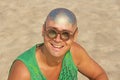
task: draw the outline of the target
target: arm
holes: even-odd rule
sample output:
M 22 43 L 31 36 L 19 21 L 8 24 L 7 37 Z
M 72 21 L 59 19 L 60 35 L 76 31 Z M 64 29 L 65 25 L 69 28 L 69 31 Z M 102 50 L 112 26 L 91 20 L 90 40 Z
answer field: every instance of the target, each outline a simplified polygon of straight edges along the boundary
M 78 68 L 79 72 L 80 72 L 84 75 L 86 76 L 91 80 L 108 80 L 108 78 L 105 72 L 93 59 L 89 57 L 85 50 L 79 45 L 76 43 L 74 43 L 71 48 L 71 52 L 72 52 L 73 59 L 75 63 Z
M 8 80 L 30 80 L 30 75 L 25 65 L 20 61 L 15 61 L 11 68 L 8 78 Z

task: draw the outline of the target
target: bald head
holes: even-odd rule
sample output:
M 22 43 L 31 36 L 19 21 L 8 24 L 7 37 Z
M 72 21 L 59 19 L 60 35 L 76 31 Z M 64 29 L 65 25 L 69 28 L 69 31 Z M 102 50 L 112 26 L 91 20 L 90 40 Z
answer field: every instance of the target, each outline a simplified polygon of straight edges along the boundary
M 59 8 L 52 10 L 48 15 L 46 21 L 47 22 L 49 20 L 55 21 L 56 23 L 61 24 L 68 23 L 74 25 L 78 24 L 77 23 L 75 15 L 69 10 L 64 8 Z

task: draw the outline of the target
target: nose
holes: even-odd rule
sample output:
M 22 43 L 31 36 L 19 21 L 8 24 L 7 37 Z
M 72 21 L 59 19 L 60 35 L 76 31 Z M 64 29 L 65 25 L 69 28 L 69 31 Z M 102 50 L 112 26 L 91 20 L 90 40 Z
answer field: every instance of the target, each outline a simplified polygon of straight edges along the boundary
M 58 42 L 62 41 L 60 37 L 60 35 L 59 33 L 55 39 L 56 42 Z

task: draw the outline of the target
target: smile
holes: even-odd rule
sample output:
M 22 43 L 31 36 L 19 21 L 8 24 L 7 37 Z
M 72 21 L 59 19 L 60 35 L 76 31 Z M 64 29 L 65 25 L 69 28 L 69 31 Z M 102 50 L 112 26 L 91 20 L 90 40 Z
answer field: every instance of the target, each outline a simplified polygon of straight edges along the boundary
M 54 44 L 51 43 L 51 44 L 54 48 L 58 48 L 59 49 L 63 48 L 63 46 Z

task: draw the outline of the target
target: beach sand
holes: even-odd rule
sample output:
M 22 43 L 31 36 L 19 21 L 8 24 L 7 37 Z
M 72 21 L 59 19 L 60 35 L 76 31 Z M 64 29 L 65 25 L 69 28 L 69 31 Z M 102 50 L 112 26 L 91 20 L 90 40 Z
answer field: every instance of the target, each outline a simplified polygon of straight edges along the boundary
M 62 1 L 54 0 L 0 0 L 0 80 L 7 80 L 7 78 L 9 71 L 11 65 L 15 58 L 19 55 L 26 50 L 30 48 L 34 45 L 38 43 L 42 43 L 43 42 L 41 34 L 41 28 L 44 22 L 46 17 L 51 10 L 55 8 L 61 7 L 66 8 L 72 10 L 75 14 L 77 18 L 78 22 L 79 33 L 78 37 L 77 42 L 83 46 L 91 57 L 100 65 L 101 65 L 106 72 L 109 78 L 109 80 L 119 80 L 120 78 L 120 27 L 120 1 L 118 0 L 60 0 Z M 79 74 L 79 80 L 88 80 L 87 78 L 80 73 Z

